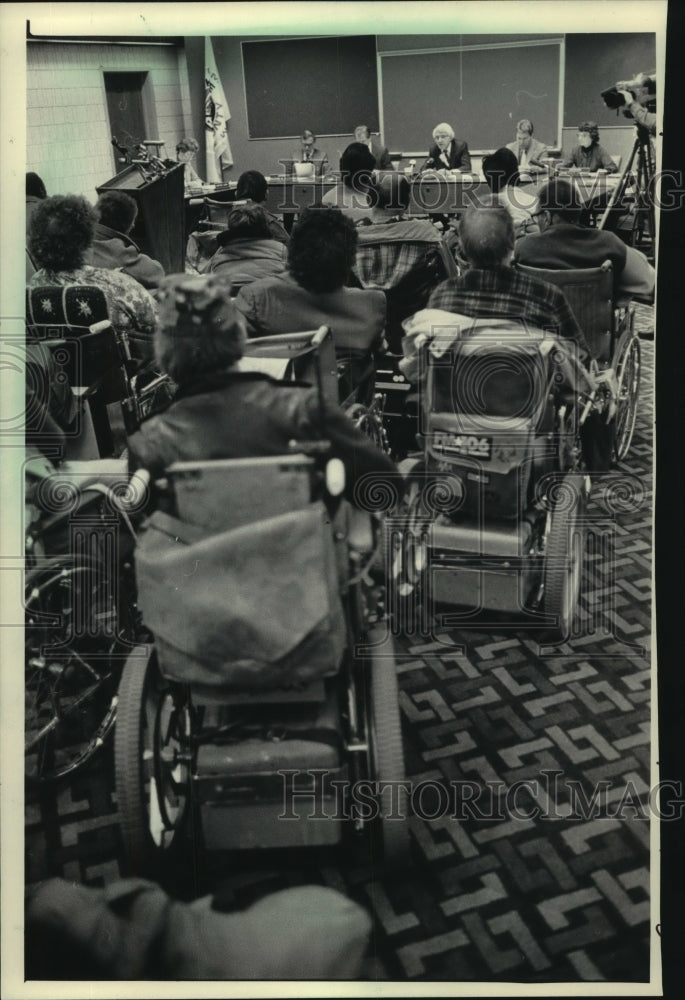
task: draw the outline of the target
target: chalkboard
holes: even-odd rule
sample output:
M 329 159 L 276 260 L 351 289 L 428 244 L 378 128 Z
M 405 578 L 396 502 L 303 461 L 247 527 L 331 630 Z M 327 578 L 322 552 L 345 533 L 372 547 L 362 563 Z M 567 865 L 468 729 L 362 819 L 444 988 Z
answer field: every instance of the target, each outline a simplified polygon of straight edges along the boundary
M 383 140 L 390 148 L 407 152 L 427 151 L 432 142 L 432 130 L 440 121 L 451 124 L 457 136 L 467 141 L 471 150 L 491 150 L 514 141 L 516 120 L 525 117 L 533 121 L 536 137 L 550 146 L 556 145 L 560 137 L 559 104 L 560 70 L 560 40 L 547 43 L 445 51 L 415 52 L 398 55 L 381 54 L 381 78 L 383 117 Z
M 305 127 L 320 135 L 351 135 L 356 125 L 366 124 L 374 131 L 378 131 L 379 122 L 375 35 L 242 42 L 242 52 L 249 139 L 299 137 Z
M 571 34 L 566 36 L 566 81 L 564 97 L 564 124 L 573 127 L 585 120 L 593 120 L 600 126 L 624 126 L 632 124 L 630 119 L 607 108 L 599 95 L 620 80 L 630 80 L 638 72 L 650 73 L 656 66 L 656 43 L 654 34 L 624 33 L 618 34 Z

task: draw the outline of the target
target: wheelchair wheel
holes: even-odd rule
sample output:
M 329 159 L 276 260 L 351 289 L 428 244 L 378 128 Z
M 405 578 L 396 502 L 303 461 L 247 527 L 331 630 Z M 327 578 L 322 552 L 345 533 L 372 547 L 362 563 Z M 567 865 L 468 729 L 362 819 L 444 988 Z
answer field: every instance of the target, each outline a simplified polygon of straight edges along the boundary
M 614 451 L 616 460 L 621 462 L 627 455 L 631 445 L 636 419 L 639 393 L 641 362 L 641 355 L 639 339 L 629 333 L 619 341 L 614 363 L 618 386 Z
M 119 689 L 115 741 L 115 776 L 126 867 L 129 874 L 154 875 L 174 858 L 182 843 L 190 801 L 190 758 L 191 712 L 186 690 L 165 680 L 160 673 L 155 652 L 141 645 L 129 656 L 123 672 Z
M 355 403 L 346 410 L 346 414 L 360 431 L 367 437 L 381 450 L 388 453 L 389 447 L 387 436 L 383 423 L 382 415 L 375 401 L 369 408 L 360 403 Z
M 388 593 L 393 635 L 427 635 L 430 630 L 427 593 L 427 577 L 430 517 L 422 504 L 420 484 L 415 482 L 410 484 L 398 512 L 398 528 L 389 527 L 390 535 L 386 560 L 389 572 Z
M 78 566 L 66 555 L 29 572 L 25 584 L 25 775 L 28 781 L 46 782 L 69 776 L 88 763 L 104 744 L 114 725 L 117 687 L 123 655 L 122 632 L 118 604 L 111 581 L 96 560 L 83 559 Z
M 558 503 L 549 515 L 549 523 L 544 553 L 544 611 L 555 618 L 557 622 L 549 627 L 555 639 L 562 641 L 570 637 L 575 612 L 580 592 L 583 557 L 585 546 L 585 528 L 582 521 L 586 500 L 586 489 L 584 478 L 577 474 L 567 474 L 558 486 Z
M 368 728 L 369 732 L 370 778 L 375 782 L 402 782 L 405 778 L 405 771 L 396 665 L 392 638 L 388 635 L 381 643 L 378 630 L 372 630 L 369 637 L 370 642 L 379 641 L 371 656 L 368 678 L 367 704 L 369 708 Z M 405 803 L 400 799 L 399 806 L 400 818 L 389 818 L 384 807 L 389 803 L 381 793 L 379 797 L 380 813 L 374 832 L 381 842 L 382 857 L 386 866 L 395 868 L 407 864 L 409 859 L 409 839 Z M 396 798 L 393 798 L 392 815 L 397 808 Z

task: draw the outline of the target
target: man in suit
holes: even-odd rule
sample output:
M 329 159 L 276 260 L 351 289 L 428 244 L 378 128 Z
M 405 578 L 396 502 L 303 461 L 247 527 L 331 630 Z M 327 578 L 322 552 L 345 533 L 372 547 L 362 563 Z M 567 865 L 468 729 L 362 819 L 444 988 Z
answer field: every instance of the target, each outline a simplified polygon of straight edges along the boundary
M 454 131 L 448 123 L 441 123 L 435 127 L 432 134 L 435 144 L 430 148 L 427 160 L 421 169 L 428 170 L 456 169 L 467 172 L 471 171 L 471 159 L 466 141 L 456 139 Z
M 360 125 L 355 128 L 354 133 L 355 142 L 362 143 L 366 145 L 374 157 L 375 161 L 375 169 L 382 170 L 393 170 L 394 167 L 389 155 L 388 148 L 380 143 L 379 139 L 371 135 L 368 125 Z
M 533 137 L 534 126 L 529 119 L 520 119 L 516 127 L 516 138 L 514 142 L 507 144 L 506 148 L 512 151 L 516 156 L 520 168 L 526 170 L 530 173 L 536 173 L 546 169 L 539 160 L 548 154 L 546 145 Z
M 293 174 L 293 162 L 309 163 L 310 161 L 313 165 L 313 174 L 316 176 L 323 176 L 328 168 L 328 158 L 326 152 L 320 149 L 316 145 L 316 136 L 311 130 L 305 129 L 301 136 L 301 146 L 300 150 L 293 153 L 291 160 L 285 162 L 286 174 Z

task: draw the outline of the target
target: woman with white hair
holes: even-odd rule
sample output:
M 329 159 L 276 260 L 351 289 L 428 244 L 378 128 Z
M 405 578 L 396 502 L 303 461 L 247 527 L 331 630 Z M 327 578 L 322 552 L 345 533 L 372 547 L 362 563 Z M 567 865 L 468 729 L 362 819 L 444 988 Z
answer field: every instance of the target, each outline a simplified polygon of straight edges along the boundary
M 471 161 L 467 141 L 456 139 L 453 128 L 448 123 L 440 123 L 433 130 L 434 145 L 429 149 L 428 157 L 421 170 L 459 170 L 467 172 L 471 171 Z

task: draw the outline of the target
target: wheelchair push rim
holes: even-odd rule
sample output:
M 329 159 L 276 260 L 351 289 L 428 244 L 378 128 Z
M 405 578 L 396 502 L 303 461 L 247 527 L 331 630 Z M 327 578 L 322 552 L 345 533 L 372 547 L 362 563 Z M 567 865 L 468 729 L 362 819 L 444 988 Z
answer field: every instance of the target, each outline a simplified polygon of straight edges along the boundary
M 87 764 L 104 745 L 113 728 L 116 710 L 116 686 L 119 674 L 117 654 L 121 655 L 117 601 L 110 582 L 96 561 L 85 559 L 76 567 L 68 556 L 33 570 L 27 575 L 25 587 L 25 776 L 29 782 L 48 782 L 70 776 Z
M 186 689 L 164 680 L 159 669 L 155 652 L 141 646 L 132 653 L 125 666 L 119 688 L 115 737 L 115 776 L 127 870 L 132 874 L 152 874 L 178 851 L 184 839 L 186 821 L 190 808 L 190 752 L 192 728 L 191 710 Z
M 549 514 L 544 554 L 544 611 L 549 616 L 553 616 L 555 620 L 549 627 L 554 640 L 565 641 L 570 637 L 581 588 L 583 556 L 585 549 L 585 528 L 583 521 L 587 492 L 583 475 L 570 473 L 557 484 L 552 501 L 554 505 Z
M 632 442 L 637 414 L 641 367 L 641 352 L 639 339 L 633 333 L 620 341 L 616 352 L 615 367 L 618 387 L 617 396 L 617 410 L 615 420 L 615 455 L 617 461 L 621 461 L 627 456 Z

